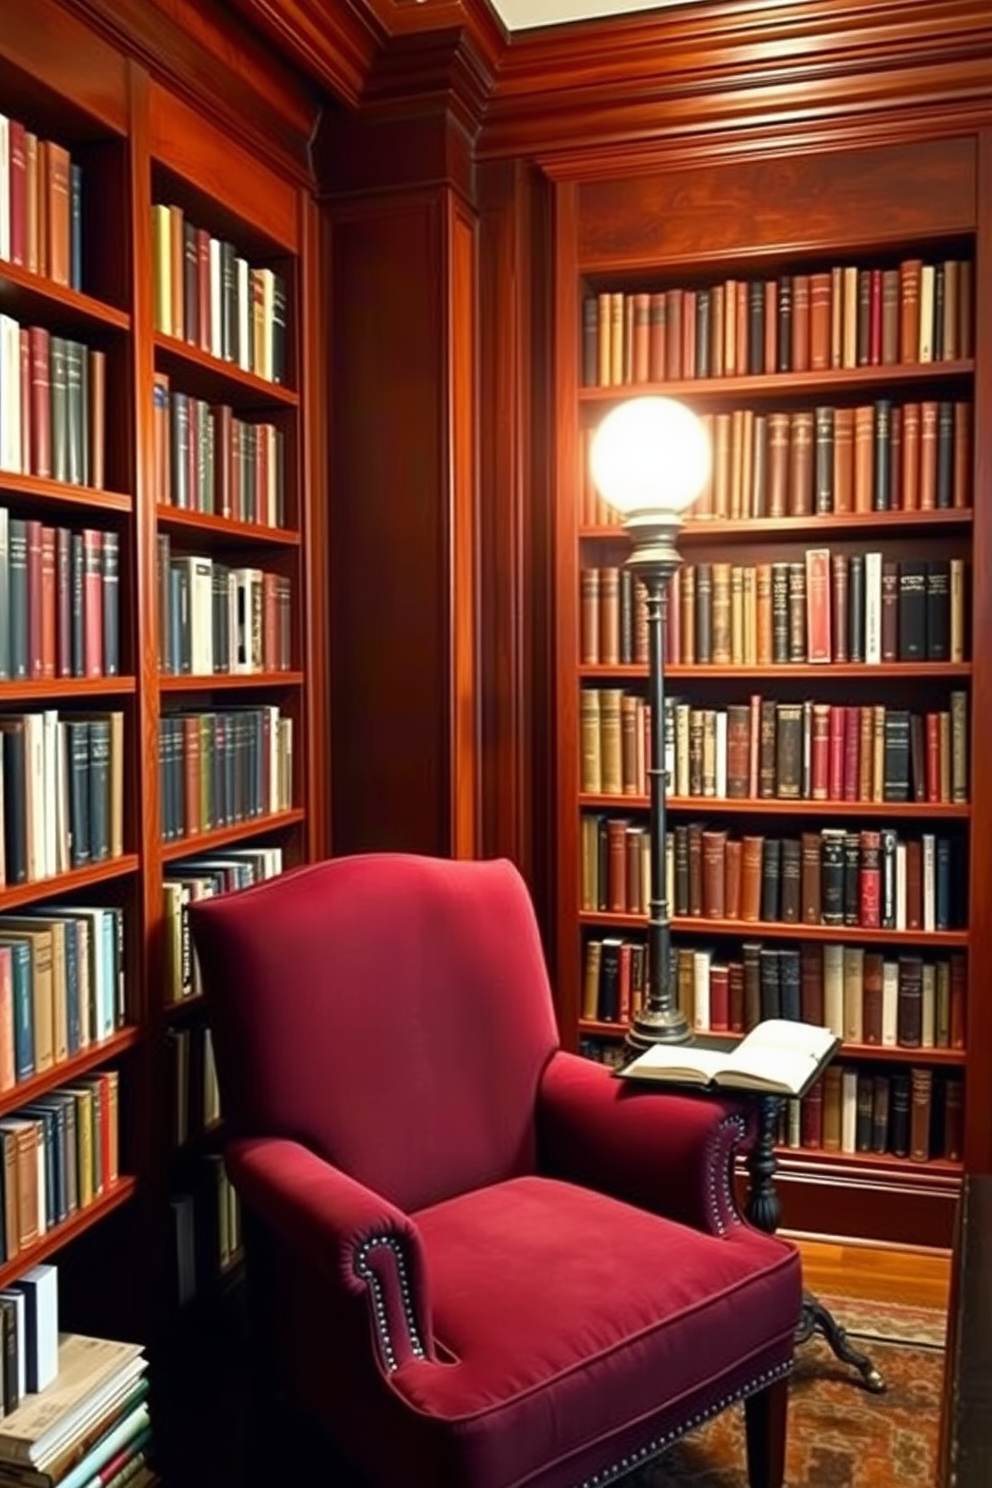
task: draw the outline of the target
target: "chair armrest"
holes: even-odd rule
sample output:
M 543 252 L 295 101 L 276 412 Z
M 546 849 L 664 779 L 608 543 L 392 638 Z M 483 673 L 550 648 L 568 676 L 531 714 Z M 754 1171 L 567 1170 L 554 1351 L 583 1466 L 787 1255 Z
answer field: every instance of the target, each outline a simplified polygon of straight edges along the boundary
M 710 1233 L 721 1234 L 742 1221 L 733 1192 L 733 1157 L 750 1132 L 747 1103 L 710 1094 L 684 1095 L 617 1078 L 605 1065 L 559 1050 L 544 1070 L 538 1096 L 538 1140 L 543 1172 L 595 1189 Z
M 225 1160 L 231 1181 L 254 1216 L 317 1273 L 367 1301 L 381 1365 L 387 1374 L 412 1359 L 433 1357 L 432 1318 L 424 1252 L 418 1228 L 402 1211 L 317 1156 L 302 1144 L 288 1139 L 239 1139 L 226 1146 Z

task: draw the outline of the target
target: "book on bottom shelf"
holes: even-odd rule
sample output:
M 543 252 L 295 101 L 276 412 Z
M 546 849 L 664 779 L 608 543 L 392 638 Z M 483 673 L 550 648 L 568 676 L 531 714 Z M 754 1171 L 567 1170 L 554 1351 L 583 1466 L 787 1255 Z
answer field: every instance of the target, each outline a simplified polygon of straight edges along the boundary
M 795 1096 L 801 1095 L 822 1071 L 841 1041 L 829 1029 L 782 1019 L 770 1019 L 758 1024 L 734 1049 L 714 1051 L 692 1046 L 653 1045 L 617 1072 L 623 1077 L 670 1084 Z

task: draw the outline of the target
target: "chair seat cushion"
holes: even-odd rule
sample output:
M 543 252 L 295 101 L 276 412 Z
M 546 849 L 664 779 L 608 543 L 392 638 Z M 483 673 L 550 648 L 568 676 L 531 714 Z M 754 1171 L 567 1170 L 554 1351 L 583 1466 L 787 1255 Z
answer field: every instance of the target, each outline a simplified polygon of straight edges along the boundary
M 450 1469 L 463 1483 L 502 1485 L 527 1483 L 536 1464 L 560 1463 L 563 1481 L 579 1482 L 577 1463 L 608 1462 L 623 1443 L 625 1426 L 657 1417 L 657 1428 L 709 1410 L 789 1359 L 802 1296 L 798 1255 L 788 1244 L 741 1225 L 724 1237 L 705 1235 L 595 1192 L 555 1180 L 528 1175 L 466 1194 L 415 1213 L 428 1256 L 436 1339 L 444 1352 L 441 1364 L 415 1362 L 394 1374 L 391 1385 L 424 1419 L 424 1429 L 456 1443 Z M 542 1472 L 541 1485 L 559 1480 Z

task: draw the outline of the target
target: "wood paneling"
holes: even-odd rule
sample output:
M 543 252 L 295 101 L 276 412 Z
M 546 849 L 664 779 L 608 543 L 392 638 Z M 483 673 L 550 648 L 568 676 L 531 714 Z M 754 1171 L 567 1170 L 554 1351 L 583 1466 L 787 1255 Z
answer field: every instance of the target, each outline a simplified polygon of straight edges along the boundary
M 449 524 L 450 569 L 448 587 L 451 598 L 450 756 L 451 760 L 451 847 L 454 856 L 473 857 L 479 846 L 478 766 L 480 693 L 477 566 L 478 562 L 477 379 L 478 353 L 476 224 L 451 197 L 447 230 L 449 245 L 449 299 L 447 319 L 451 361 L 447 370 L 448 422 L 451 454 Z

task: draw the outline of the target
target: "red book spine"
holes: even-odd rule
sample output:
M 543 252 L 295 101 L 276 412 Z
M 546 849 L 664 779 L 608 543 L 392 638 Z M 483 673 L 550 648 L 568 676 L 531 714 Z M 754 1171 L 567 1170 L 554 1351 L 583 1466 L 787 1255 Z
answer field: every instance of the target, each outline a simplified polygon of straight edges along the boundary
M 871 365 L 881 365 L 882 325 L 882 269 L 871 269 L 870 280 L 870 317 L 869 340 L 869 361 Z
M 713 964 L 710 971 L 710 1026 L 713 1031 L 730 1031 L 730 1021 L 729 967 L 724 964 Z
M 813 710 L 811 748 L 811 797 L 815 800 L 825 800 L 829 798 L 830 782 L 830 733 L 831 725 L 830 710 L 828 706 L 815 704 Z
M 618 1013 L 619 1021 L 626 1023 L 630 1021 L 632 1010 L 632 990 L 631 971 L 632 947 L 630 941 L 625 940 L 621 943 L 619 955 L 618 1002 Z
M 51 435 L 49 359 L 49 332 L 43 328 L 34 326 L 29 329 L 29 338 L 31 354 L 31 433 L 30 454 L 31 474 L 43 477 L 51 477 Z
M 881 842 L 880 833 L 876 831 L 862 831 L 861 836 L 860 896 L 860 925 L 864 928 L 881 928 Z
M 823 1101 L 822 1080 L 817 1080 L 802 1101 L 800 1111 L 800 1135 L 801 1145 L 805 1148 L 821 1148 L 823 1136 Z
M 728 968 L 728 998 L 730 1031 L 744 1033 L 744 994 L 743 963 L 731 961 Z
M 56 673 L 58 677 L 70 677 L 72 673 L 72 605 L 71 582 L 71 533 L 67 527 L 59 527 L 56 531 L 56 604 L 57 616 Z
M 103 672 L 102 533 L 91 529 L 83 529 L 83 633 L 84 675 L 88 677 L 100 677 Z
M 860 712 L 857 706 L 845 707 L 845 717 L 843 799 L 847 801 L 857 801 L 859 797 L 860 729 Z
M 10 119 L 8 131 L 9 166 L 9 208 L 10 212 L 9 233 L 10 261 L 15 264 L 25 266 L 27 258 L 27 179 L 26 156 L 26 132 L 23 122 Z
M 925 743 L 927 800 L 932 803 L 940 801 L 940 721 L 938 712 L 929 712 L 926 716 L 926 736 Z
M 828 799 L 838 801 L 844 799 L 844 762 L 846 711 L 845 705 L 831 705 L 829 719 L 828 795 Z
M 43 674 L 42 665 L 42 525 L 39 519 L 31 519 L 26 522 L 27 548 L 28 607 L 28 645 L 29 677 L 41 678 Z
M 41 603 L 41 676 L 46 679 L 54 678 L 56 673 L 57 587 L 56 564 L 56 543 L 55 528 L 42 525 L 40 536 L 41 549 L 40 568 Z

